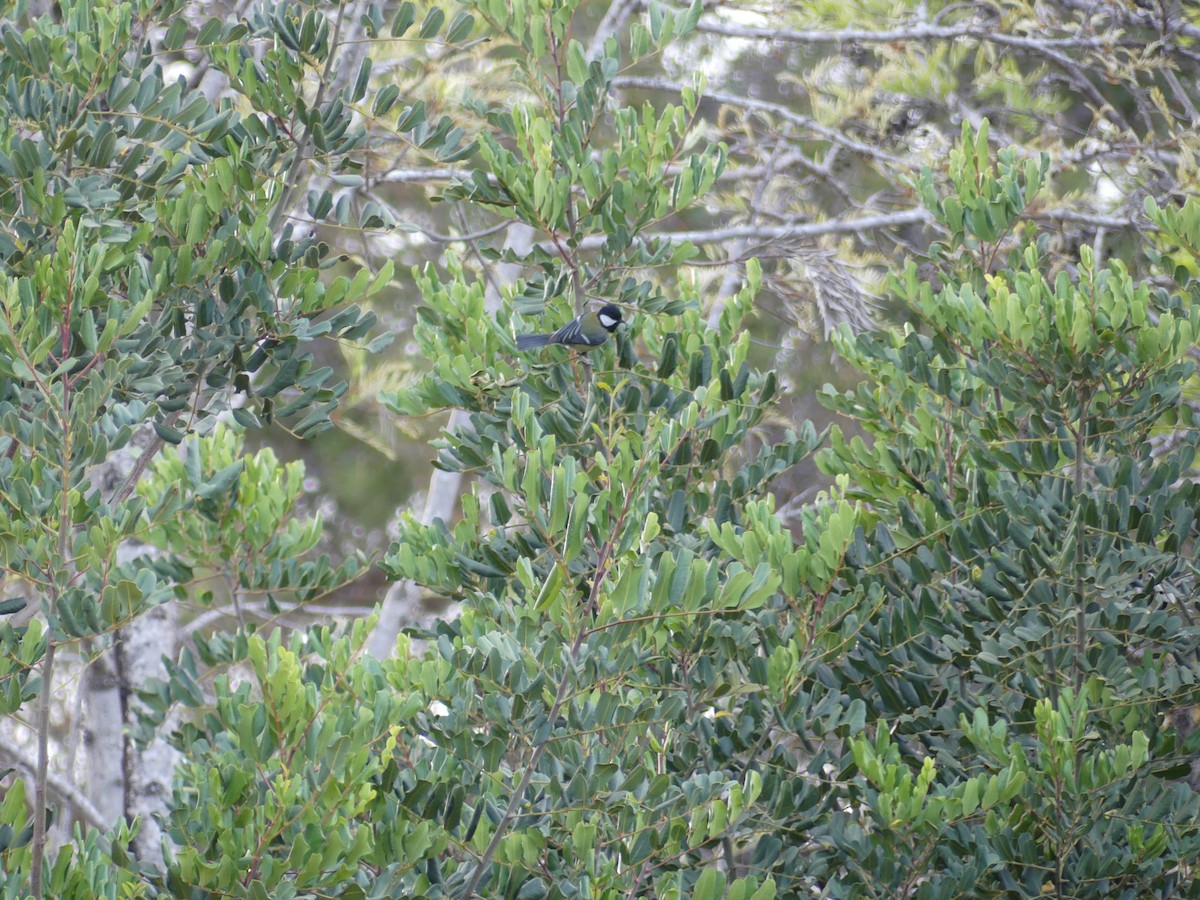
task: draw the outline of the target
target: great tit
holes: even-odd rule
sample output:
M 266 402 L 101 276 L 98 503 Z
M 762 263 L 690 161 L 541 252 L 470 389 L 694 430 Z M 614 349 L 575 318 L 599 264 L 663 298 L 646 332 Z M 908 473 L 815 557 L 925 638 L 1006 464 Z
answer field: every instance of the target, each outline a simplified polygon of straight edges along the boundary
M 602 345 L 622 322 L 621 310 L 615 305 L 610 303 L 603 306 L 597 311 L 590 311 L 579 316 L 553 333 L 541 333 L 518 335 L 516 339 L 518 350 L 525 350 L 552 344 L 589 348 Z

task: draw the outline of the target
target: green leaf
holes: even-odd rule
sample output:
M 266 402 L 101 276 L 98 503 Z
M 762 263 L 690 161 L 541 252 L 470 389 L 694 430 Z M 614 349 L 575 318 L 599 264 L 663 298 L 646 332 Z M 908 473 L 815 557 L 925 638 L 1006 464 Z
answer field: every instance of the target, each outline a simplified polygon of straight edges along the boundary
M 691 896 L 696 900 L 719 900 L 724 896 L 726 885 L 726 875 L 715 868 L 708 868 L 703 871 L 697 880 Z
M 415 5 L 408 0 L 404 0 L 400 5 L 393 20 L 391 28 L 391 37 L 401 37 L 412 25 L 415 21 L 416 12 Z
M 156 433 L 161 439 L 170 444 L 177 445 L 181 443 L 185 436 L 184 432 L 166 424 L 161 422 L 156 421 L 152 423 Z
M 382 88 L 376 96 L 372 106 L 372 114 L 377 118 L 382 118 L 392 107 L 399 96 L 399 86 L 391 84 Z
M 474 27 L 474 17 L 469 13 L 464 10 L 459 12 L 452 21 L 447 31 L 445 38 L 447 43 L 457 43 L 468 37 L 471 33 Z
M 431 7 L 424 20 L 419 31 L 418 37 L 422 39 L 428 39 L 433 37 L 437 34 L 445 20 L 445 13 L 440 7 Z

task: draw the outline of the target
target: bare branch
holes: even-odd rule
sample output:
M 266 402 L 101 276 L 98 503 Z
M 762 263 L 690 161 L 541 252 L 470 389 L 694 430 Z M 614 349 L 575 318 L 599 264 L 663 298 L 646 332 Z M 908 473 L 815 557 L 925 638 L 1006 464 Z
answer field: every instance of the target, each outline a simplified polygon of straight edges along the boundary
M 241 603 L 241 612 L 265 622 L 282 622 L 299 628 L 299 620 L 288 619 L 294 615 L 329 618 L 339 617 L 350 618 L 364 618 L 373 612 L 374 606 L 358 605 L 336 605 L 316 603 L 298 603 L 290 607 L 272 612 L 266 600 Z M 224 620 L 237 620 L 238 612 L 231 604 L 207 609 L 186 625 L 184 632 L 188 635 L 202 633 L 215 624 Z
M 770 114 L 821 137 L 833 143 L 889 164 L 897 168 L 911 168 L 911 161 L 887 153 L 872 145 L 853 140 L 843 133 L 822 125 L 810 117 L 799 114 L 779 104 L 754 99 L 746 96 L 717 91 L 705 91 L 703 98 L 732 106 Z M 613 79 L 613 86 L 618 88 L 652 90 L 680 93 L 684 85 L 662 78 L 624 76 Z
M 976 26 L 939 26 L 923 25 L 879 31 L 852 29 L 830 32 L 757 29 L 736 26 L 714 25 L 704 21 L 698 25 L 698 30 L 738 37 L 799 43 L 886 43 L 916 41 L 969 39 L 992 43 L 1044 57 L 1066 72 L 1073 82 L 1088 98 L 1098 111 L 1105 110 L 1116 113 L 1086 76 L 1078 63 L 1059 49 L 1065 47 L 1104 50 L 1112 44 L 1097 38 L 1078 37 L 1068 38 L 1029 38 Z
M 1159 26 L 1159 21 L 1151 11 L 1138 8 L 1135 4 L 1129 3 L 1097 2 L 1097 0 L 1060 0 L 1067 8 L 1083 13 L 1090 18 L 1097 18 L 1106 13 L 1110 14 L 1114 20 L 1126 25 L 1134 25 L 1147 28 L 1157 33 L 1162 33 Z M 1192 25 L 1180 19 L 1176 19 L 1171 22 L 1170 33 L 1187 37 L 1196 40 L 1200 40 L 1200 26 Z
M 283 194 L 278 199 L 270 214 L 270 222 L 272 230 L 276 229 L 281 219 L 290 206 L 290 198 L 300 182 L 299 175 L 307 161 L 307 154 L 312 141 L 311 127 L 306 129 L 294 148 L 295 156 L 290 170 L 283 182 Z M 323 105 L 326 93 L 330 86 L 341 38 L 342 29 L 345 21 L 347 4 L 346 0 L 342 0 L 338 7 L 325 66 L 311 108 L 320 109 Z
M 729 266 L 708 312 L 708 323 L 711 328 L 717 327 L 728 300 L 736 292 L 741 274 L 741 268 L 737 263 L 744 255 L 744 242 L 736 241 L 731 246 Z M 750 204 L 751 214 L 751 223 L 760 215 L 762 202 L 768 188 L 775 175 L 776 167 L 782 154 L 777 146 L 766 159 L 763 174 L 756 187 Z
M 456 181 L 466 181 L 475 177 L 477 170 L 454 168 L 422 167 L 395 168 L 372 179 L 374 184 L 443 184 Z M 767 169 L 761 165 L 750 165 L 738 168 L 728 167 L 718 177 L 718 183 L 726 183 L 760 179 Z M 782 155 L 774 169 L 783 170 L 795 164 L 818 174 L 827 175 L 825 169 L 799 152 L 790 152 Z M 675 175 L 687 167 L 681 164 L 671 164 L 663 171 L 669 175 Z M 489 184 L 497 186 L 498 182 L 492 173 L 485 173 Z M 602 154 L 596 152 L 595 156 L 598 160 Z
M 374 179 L 375 183 L 434 183 L 447 182 L 455 180 L 466 180 L 472 177 L 473 170 L 431 167 L 411 167 L 392 169 Z
M 1096 38 L 1081 37 L 1065 38 L 1025 38 L 989 30 L 976 25 L 956 26 L 936 26 L 923 24 L 884 30 L 857 29 L 819 30 L 768 29 L 738 25 L 720 19 L 706 18 L 697 23 L 696 31 L 731 37 L 802 44 L 859 43 L 891 43 L 915 41 L 948 40 L 967 38 L 998 43 L 1040 53 L 1052 48 L 1082 48 L 1105 49 L 1112 43 Z
M 80 789 L 64 777 L 52 772 L 46 772 L 46 781 L 51 789 L 72 805 L 78 815 L 94 827 L 102 830 L 110 828 L 114 823 L 106 820 Z M 7 757 L 30 776 L 37 771 L 37 762 L 7 742 L 0 750 Z
M 640 4 L 637 0 L 613 0 L 598 26 L 587 48 L 587 56 L 596 57 L 603 48 L 604 42 L 610 37 L 622 31 L 625 22 Z
M 1134 227 L 1143 223 L 1136 219 L 1101 215 L 1080 210 L 1062 209 L 1050 209 L 1029 213 L 1029 217 L 1036 220 L 1064 221 L 1106 229 L 1124 229 Z
M 923 208 L 913 208 L 897 212 L 853 219 L 778 226 L 759 224 L 739 225 L 703 230 L 668 232 L 644 236 L 648 238 L 658 238 L 679 242 L 689 241 L 696 244 L 715 243 L 741 239 L 756 240 L 767 243 L 783 239 L 808 238 L 829 234 L 844 233 L 854 233 L 931 222 L 931 215 Z M 591 249 L 601 246 L 606 238 L 599 236 L 592 236 L 580 242 L 580 246 Z M 552 253 L 552 247 L 542 246 L 546 250 Z

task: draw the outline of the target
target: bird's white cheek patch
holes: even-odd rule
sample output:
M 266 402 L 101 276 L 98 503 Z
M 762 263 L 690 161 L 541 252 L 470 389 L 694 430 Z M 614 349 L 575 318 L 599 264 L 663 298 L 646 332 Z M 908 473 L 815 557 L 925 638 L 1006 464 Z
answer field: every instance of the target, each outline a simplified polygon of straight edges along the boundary
M 618 324 L 618 320 L 613 319 L 605 315 L 600 315 L 599 318 L 603 326 L 607 329 L 612 329 Z

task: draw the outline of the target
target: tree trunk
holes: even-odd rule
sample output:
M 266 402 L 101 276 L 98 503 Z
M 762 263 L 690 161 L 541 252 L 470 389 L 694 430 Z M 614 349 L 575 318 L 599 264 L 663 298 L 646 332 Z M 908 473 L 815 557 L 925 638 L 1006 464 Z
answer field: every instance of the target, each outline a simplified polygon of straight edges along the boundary
M 125 726 L 122 769 L 124 774 L 124 811 L 127 818 L 141 818 L 141 829 L 131 849 L 142 862 L 154 862 L 161 858 L 161 842 L 164 832 L 159 820 L 169 811 L 174 769 L 179 754 L 167 743 L 164 735 L 171 727 L 170 718 L 161 724 L 149 744 L 142 748 L 135 739 L 134 728 L 141 703 L 136 690 L 153 679 L 164 679 L 169 675 L 163 656 L 174 659 L 178 650 L 180 629 L 177 609 L 172 603 L 151 608 L 119 631 L 115 645 L 115 655 Z
M 87 697 L 83 740 L 87 766 L 86 791 L 89 799 L 107 823 L 116 823 L 125 812 L 123 766 L 116 764 L 124 755 L 123 740 L 124 722 L 122 692 L 113 653 L 109 652 L 101 655 L 88 666 L 85 677 Z

